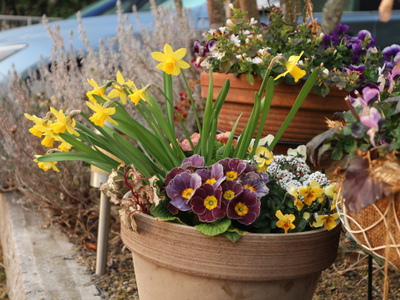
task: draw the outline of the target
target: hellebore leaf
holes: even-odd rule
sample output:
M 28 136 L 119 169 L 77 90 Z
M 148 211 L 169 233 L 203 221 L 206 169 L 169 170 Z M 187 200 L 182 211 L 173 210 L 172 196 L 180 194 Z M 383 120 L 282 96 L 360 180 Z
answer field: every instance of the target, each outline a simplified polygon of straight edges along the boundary
M 343 197 L 345 200 L 345 204 L 349 211 L 355 213 L 359 212 L 362 209 L 374 203 L 379 199 L 383 198 L 391 192 L 387 188 L 387 184 L 377 180 L 376 181 L 371 173 L 370 175 L 369 163 L 369 159 L 358 156 L 354 156 L 349 162 L 349 167 L 345 174 L 345 179 L 343 182 Z

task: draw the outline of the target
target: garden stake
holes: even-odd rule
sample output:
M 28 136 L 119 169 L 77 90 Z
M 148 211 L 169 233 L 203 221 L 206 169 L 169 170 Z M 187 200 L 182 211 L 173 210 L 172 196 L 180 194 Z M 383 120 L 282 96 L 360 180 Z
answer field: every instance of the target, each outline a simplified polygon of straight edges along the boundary
M 110 201 L 101 191 L 100 202 L 99 218 L 98 235 L 97 245 L 96 264 L 96 270 L 95 272 L 98 277 L 105 274 L 107 262 L 108 240 L 110 217 Z M 102 170 L 91 165 L 91 176 L 90 185 L 96 188 L 99 188 L 101 184 L 106 182 L 108 178 L 109 174 Z

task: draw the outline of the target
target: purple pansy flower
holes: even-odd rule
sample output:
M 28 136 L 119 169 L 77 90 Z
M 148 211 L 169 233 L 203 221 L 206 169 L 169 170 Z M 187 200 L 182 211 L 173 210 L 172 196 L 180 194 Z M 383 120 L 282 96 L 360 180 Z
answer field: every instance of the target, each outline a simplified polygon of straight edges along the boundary
M 350 72 L 354 71 L 359 72 L 359 79 L 361 82 L 365 80 L 364 74 L 365 66 L 366 65 L 363 65 L 355 66 L 351 64 L 350 63 L 349 68 L 344 67 L 342 70 L 344 72 Z
M 365 49 L 369 49 L 375 46 L 376 44 L 376 38 L 372 36 L 372 34 L 367 30 L 361 30 L 357 35 L 358 39 L 359 39 L 362 41 L 367 42 L 365 45 Z
M 390 69 L 394 67 L 394 62 L 393 64 L 394 58 L 395 57 L 396 57 L 399 52 L 400 54 L 400 45 L 394 44 L 393 45 L 385 47 L 382 51 L 382 54 L 385 61 L 386 67 Z
M 198 174 L 192 174 L 185 172 L 179 174 L 172 180 L 170 182 L 166 188 L 167 195 L 171 199 L 170 204 L 174 206 L 183 211 L 187 211 L 191 209 L 189 202 L 196 190 L 202 185 L 201 178 Z
M 371 83 L 368 83 L 364 85 L 353 90 L 349 93 L 349 97 L 351 102 L 353 106 L 361 106 L 365 107 L 369 105 L 371 105 L 375 102 L 379 100 L 380 92 L 380 87 L 376 85 Z
M 259 199 L 257 198 L 256 194 L 248 189 L 243 189 L 243 192 L 237 197 L 231 200 L 228 204 L 227 210 L 227 214 L 229 218 L 234 219 L 243 224 L 248 225 L 254 222 L 260 213 L 260 207 L 261 203 Z
M 226 206 L 221 200 L 222 191 L 221 187 L 215 188 L 209 184 L 205 184 L 198 189 L 197 189 L 191 200 L 191 205 L 193 212 L 197 214 L 200 221 L 207 222 L 212 222 L 225 216 L 226 210 Z

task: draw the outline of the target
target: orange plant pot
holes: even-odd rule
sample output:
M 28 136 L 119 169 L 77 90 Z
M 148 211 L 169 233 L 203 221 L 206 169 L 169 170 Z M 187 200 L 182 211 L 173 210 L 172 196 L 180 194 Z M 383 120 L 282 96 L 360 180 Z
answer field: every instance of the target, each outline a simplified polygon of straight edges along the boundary
M 347 111 L 348 109 L 344 99 L 348 92 L 335 89 L 331 89 L 329 95 L 325 97 L 318 96 L 315 92 L 311 91 L 280 140 L 290 142 L 307 143 L 315 136 L 327 130 L 326 118 L 331 118 L 335 112 Z M 255 82 L 253 86 L 246 81 L 245 76 L 236 77 L 231 73 L 227 74 L 223 73 L 213 73 L 213 83 L 214 87 L 213 94 L 215 100 L 226 80 L 230 79 L 230 89 L 222 108 L 218 120 L 218 129 L 222 131 L 231 131 L 234 124 L 241 113 L 243 113 L 235 133 L 240 135 L 250 115 L 254 101 L 254 94 L 259 90 L 262 80 L 259 78 L 255 78 Z M 270 134 L 275 135 L 279 129 L 289 112 L 297 96 L 301 89 L 301 85 L 290 85 L 283 83 L 279 83 L 275 88 L 271 106 L 265 127 L 263 129 L 263 136 Z M 200 77 L 201 85 L 201 93 L 202 97 L 207 97 L 209 82 L 209 72 L 202 72 Z
M 208 237 L 199 232 L 193 227 L 159 220 L 146 214 L 138 213 L 133 215 L 133 230 L 124 223 L 121 229 L 121 236 L 124 243 L 132 252 L 136 279 L 140 300 L 162 299 L 167 300 L 230 300 L 235 299 L 258 300 L 274 300 L 278 299 L 293 300 L 311 300 L 316 289 L 321 272 L 332 264 L 336 259 L 341 228 L 340 224 L 331 231 L 321 229 L 299 233 L 277 234 L 248 233 L 235 243 L 222 236 Z

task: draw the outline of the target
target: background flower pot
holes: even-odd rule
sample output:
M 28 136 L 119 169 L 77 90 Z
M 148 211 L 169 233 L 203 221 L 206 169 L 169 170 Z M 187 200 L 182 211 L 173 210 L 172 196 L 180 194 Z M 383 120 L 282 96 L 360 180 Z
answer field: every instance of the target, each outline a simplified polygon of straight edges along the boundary
M 345 111 L 349 109 L 343 99 L 349 92 L 332 89 L 328 96 L 324 97 L 319 96 L 313 91 L 309 94 L 281 139 L 282 141 L 291 142 L 307 143 L 315 136 L 327 130 L 326 118 L 331 118 L 335 112 Z M 262 81 L 260 78 L 255 78 L 255 82 L 252 86 L 246 81 L 245 76 L 236 77 L 231 73 L 227 74 L 213 72 L 213 79 L 214 88 L 213 92 L 215 100 L 220 90 L 226 79 L 230 79 L 230 89 L 227 96 L 218 119 L 218 129 L 222 131 L 231 131 L 233 125 L 241 113 L 243 114 L 237 128 L 236 134 L 240 134 L 250 115 L 254 101 L 254 94 L 258 91 Z M 263 136 L 270 134 L 275 135 L 289 112 L 301 88 L 301 85 L 289 85 L 284 83 L 280 83 L 275 87 L 273 99 L 265 128 L 263 130 Z M 201 72 L 201 93 L 202 97 L 207 97 L 209 78 L 209 72 Z
M 285 234 L 255 234 L 249 233 L 236 242 L 232 242 L 224 237 L 209 237 L 200 233 L 193 227 L 160 221 L 146 214 L 134 214 L 133 230 L 126 224 L 122 226 L 121 234 L 124 244 L 132 251 L 140 300 L 164 299 L 169 300 L 226 300 L 237 299 L 256 300 L 267 299 L 303 300 L 312 299 L 322 270 L 327 268 L 336 260 L 340 231 L 340 225 L 330 231 L 323 229 L 301 233 Z

